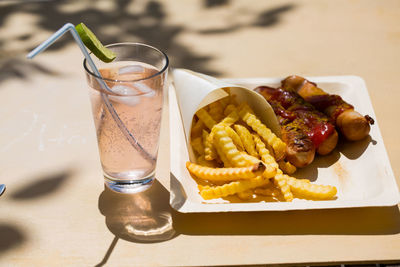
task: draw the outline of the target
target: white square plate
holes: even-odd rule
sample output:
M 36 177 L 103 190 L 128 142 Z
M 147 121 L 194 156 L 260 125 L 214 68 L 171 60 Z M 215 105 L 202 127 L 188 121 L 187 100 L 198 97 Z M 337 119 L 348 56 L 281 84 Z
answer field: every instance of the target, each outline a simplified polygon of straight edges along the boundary
M 330 154 L 326 156 L 317 156 L 313 163 L 305 168 L 298 170 L 293 176 L 297 178 L 307 178 L 316 183 L 336 186 L 338 190 L 337 199 L 328 201 L 313 201 L 296 199 L 292 202 L 230 203 L 221 199 L 210 201 L 204 201 L 198 193 L 197 184 L 191 177 L 185 167 L 185 163 L 189 160 L 188 151 L 175 91 L 172 85 L 169 89 L 170 137 L 171 180 L 170 184 L 171 190 L 170 205 L 179 212 L 216 212 L 239 211 L 270 211 L 360 207 L 383 206 L 391 206 L 399 204 L 399 193 L 393 173 L 365 84 L 362 78 L 354 76 L 327 76 L 325 77 L 308 77 L 309 80 L 317 83 L 319 87 L 330 93 L 339 95 L 346 101 L 352 104 L 359 113 L 369 115 L 375 119 L 375 124 L 371 126 L 370 136 L 364 140 L 356 142 L 350 142 L 341 140 L 336 149 Z M 252 89 L 262 84 L 276 87 L 280 85 L 281 78 L 253 78 L 249 79 L 228 79 L 223 81 Z

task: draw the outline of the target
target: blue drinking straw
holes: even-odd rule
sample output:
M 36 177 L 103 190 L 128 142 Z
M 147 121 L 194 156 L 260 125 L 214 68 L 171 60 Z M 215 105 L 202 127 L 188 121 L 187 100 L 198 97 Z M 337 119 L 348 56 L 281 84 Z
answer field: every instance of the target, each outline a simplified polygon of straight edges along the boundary
M 57 31 L 45 41 L 38 46 L 30 52 L 27 56 L 28 59 L 31 59 L 44 50 L 52 44 L 66 32 L 70 31 L 76 42 L 80 48 L 89 65 L 91 69 L 98 77 L 102 77 L 100 73 L 94 63 L 80 37 L 73 24 L 67 23 Z M 120 129 L 124 135 L 133 147 L 137 150 L 149 161 L 153 162 L 157 159 L 149 154 L 140 144 L 136 139 L 129 131 L 121 120 L 117 113 L 113 107 L 106 94 L 101 93 L 102 98 L 107 108 Z M 99 81 L 101 88 L 109 92 L 113 92 L 102 79 L 96 79 Z

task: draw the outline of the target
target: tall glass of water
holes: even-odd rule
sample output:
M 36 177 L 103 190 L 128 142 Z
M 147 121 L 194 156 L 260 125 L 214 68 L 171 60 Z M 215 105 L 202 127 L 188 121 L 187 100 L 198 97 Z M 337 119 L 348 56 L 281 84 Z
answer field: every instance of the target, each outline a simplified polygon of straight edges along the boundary
M 153 181 L 157 159 L 163 101 L 163 94 L 167 85 L 167 76 L 169 61 L 167 55 L 158 49 L 148 45 L 137 43 L 119 43 L 106 46 L 117 54 L 116 59 L 110 63 L 99 61 L 96 57 L 92 57 L 101 73 L 101 78 L 93 73 L 84 59 L 84 67 L 87 79 L 97 137 L 99 153 L 104 175 L 105 183 L 109 188 L 117 192 L 128 193 L 140 192 L 150 187 Z

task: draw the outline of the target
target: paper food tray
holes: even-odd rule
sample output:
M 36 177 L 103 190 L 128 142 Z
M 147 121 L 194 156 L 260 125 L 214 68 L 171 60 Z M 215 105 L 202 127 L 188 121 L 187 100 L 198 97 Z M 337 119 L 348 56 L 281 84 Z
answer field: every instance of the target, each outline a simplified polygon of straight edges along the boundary
M 337 148 L 327 156 L 317 156 L 312 164 L 297 171 L 293 176 L 297 178 L 307 178 L 316 183 L 336 186 L 338 191 L 336 200 L 316 201 L 296 199 L 290 202 L 230 203 L 222 199 L 206 201 L 199 195 L 197 185 L 186 169 L 185 164 L 189 159 L 189 155 L 184 128 L 176 95 L 175 88 L 171 85 L 169 89 L 170 139 L 170 204 L 176 210 L 183 213 L 194 212 L 263 211 L 275 211 L 317 209 L 362 207 L 381 206 L 392 206 L 399 203 L 399 192 L 376 119 L 365 83 L 360 77 L 352 76 L 328 76 L 324 77 L 307 77 L 312 81 L 317 83 L 319 87 L 330 93 L 337 94 L 350 103 L 362 114 L 367 114 L 375 119 L 375 124 L 371 126 L 370 136 L 363 140 L 355 142 L 339 141 Z M 252 78 L 250 79 L 226 79 L 222 81 L 252 89 L 260 85 L 266 85 L 274 87 L 278 86 L 283 78 Z

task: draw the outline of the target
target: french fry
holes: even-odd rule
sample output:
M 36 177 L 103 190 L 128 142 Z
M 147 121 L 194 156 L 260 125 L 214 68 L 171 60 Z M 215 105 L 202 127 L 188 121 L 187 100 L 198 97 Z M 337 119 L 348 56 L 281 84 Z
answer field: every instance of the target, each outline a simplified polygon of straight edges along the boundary
M 253 138 L 255 145 L 257 151 L 262 161 L 266 164 L 267 168 L 264 174 L 265 176 L 270 178 L 276 175 L 278 169 L 278 165 L 275 160 L 269 153 L 270 152 L 266 149 L 265 145 L 257 134 L 253 134 Z
M 265 169 L 265 165 L 261 162 L 252 166 L 247 167 L 235 168 L 215 168 L 205 167 L 191 162 L 187 162 L 186 167 L 190 173 L 199 178 L 204 179 L 211 181 L 232 181 L 244 179 L 251 179 L 261 175 Z
M 231 104 L 229 104 L 229 106 L 228 104 L 224 110 L 224 115 L 227 116 L 232 112 L 237 110 L 235 105 Z
M 224 167 L 234 167 L 227 157 L 226 156 L 219 146 L 215 146 L 215 148 L 217 152 L 218 157 L 222 162 Z
M 225 109 L 230 102 L 230 96 L 226 96 L 228 97 L 225 97 L 221 99 L 218 100 L 218 101 L 221 105 L 224 111 Z
M 209 105 L 209 111 L 208 111 L 210 116 L 217 122 L 218 122 L 224 117 L 223 113 L 224 111 L 223 107 L 219 101 L 216 101 L 210 104 Z
M 280 189 L 285 201 L 290 202 L 293 200 L 293 193 L 291 192 L 291 188 L 287 182 L 287 180 L 279 169 L 278 173 L 279 172 L 274 178 L 274 184 Z
M 274 152 L 274 149 L 266 142 L 262 142 L 264 143 L 266 148 L 269 152 L 271 156 L 275 159 L 277 158 Z
M 207 131 L 203 130 L 203 142 L 205 159 L 210 161 L 217 158 L 217 153 L 215 148 L 212 143 L 213 141 L 211 136 Z
M 239 117 L 235 109 L 233 112 L 232 112 L 227 116 L 220 122 L 217 124 L 221 125 L 229 127 L 229 126 L 233 124 L 238 120 L 239 120 Z M 209 146 L 213 147 L 213 142 L 215 130 L 213 130 L 213 129 L 216 124 L 211 129 L 210 135 L 209 133 L 207 148 L 211 147 Z M 210 160 L 214 158 L 214 155 L 211 148 L 211 150 L 206 150 L 208 151 L 206 154 L 206 159 L 208 159 Z M 209 120 L 209 118 L 204 114 L 206 113 L 202 112 L 205 120 Z M 233 136 L 235 133 L 231 133 L 233 132 L 229 133 Z
M 236 110 L 236 109 L 232 111 L 219 123 L 229 126 L 230 126 L 239 120 L 239 116 Z
M 289 174 L 294 174 L 292 173 L 296 172 L 297 168 L 289 162 L 282 160 L 278 162 L 279 167 L 284 173 Z
M 216 122 L 204 108 L 200 109 L 196 112 L 197 117 L 205 124 L 207 128 L 211 130 L 214 125 L 216 125 Z
M 201 136 L 202 131 L 205 127 L 204 123 L 199 119 L 197 121 L 193 123 L 191 131 L 191 135 L 192 137 L 196 137 Z
M 206 160 L 204 156 L 205 155 L 202 155 L 197 158 L 197 162 L 199 165 L 208 167 L 215 168 L 218 166 L 216 162 L 213 160 Z
M 240 153 L 245 157 L 245 158 L 247 162 L 251 165 L 251 164 L 255 164 L 261 161 L 259 160 L 261 159 L 259 159 L 255 157 L 250 155 L 243 151 L 243 152 Z
M 278 165 L 275 160 L 269 153 L 270 152 L 266 149 L 265 145 L 257 134 L 253 134 L 253 138 L 256 145 L 256 149 L 264 162 L 270 166 L 274 166 L 273 167 L 275 171 L 273 175 L 274 175 L 274 184 L 280 189 L 285 201 L 292 201 L 293 199 L 293 195 L 291 191 L 289 186 L 283 176 L 282 172 L 278 167 Z
M 234 127 L 235 130 L 239 136 L 242 142 L 245 149 L 251 156 L 258 157 L 258 154 L 255 148 L 255 144 L 253 140 L 253 138 L 251 134 L 247 128 L 241 125 L 237 124 L 235 124 Z
M 204 149 L 202 137 L 195 137 L 197 138 L 193 138 L 191 141 L 192 148 L 198 153 L 199 156 L 204 155 Z
M 284 175 L 284 180 L 285 178 L 292 191 L 295 197 L 313 200 L 329 200 L 334 199 L 337 193 L 336 187 L 328 185 L 311 184 L 308 180 L 304 179 L 298 179 Z
M 253 129 L 256 133 L 260 135 L 264 141 L 265 141 L 273 148 L 273 152 L 277 161 L 281 160 L 285 157 L 286 149 L 286 144 L 279 138 L 256 117 L 253 112 L 247 104 L 242 104 L 239 109 L 239 115 L 242 120 Z
M 247 166 L 247 162 L 245 158 L 243 156 L 238 150 L 234 144 L 232 140 L 227 133 L 225 129 L 225 126 L 221 124 L 217 124 L 213 129 L 214 137 L 214 144 L 219 152 L 225 155 L 228 160 L 232 165 L 234 167 L 243 167 Z
M 230 138 L 231 138 L 233 142 L 239 151 L 244 151 L 244 149 L 242 141 L 238 134 L 230 127 L 229 126 L 225 126 L 225 130 Z
M 269 183 L 269 179 L 267 179 L 261 176 L 257 176 L 256 178 L 246 180 L 242 180 L 228 183 L 220 186 L 213 186 L 215 187 L 207 186 L 203 186 L 199 185 L 200 195 L 206 200 L 224 197 L 246 191 L 246 190 L 258 187 L 265 185 Z

